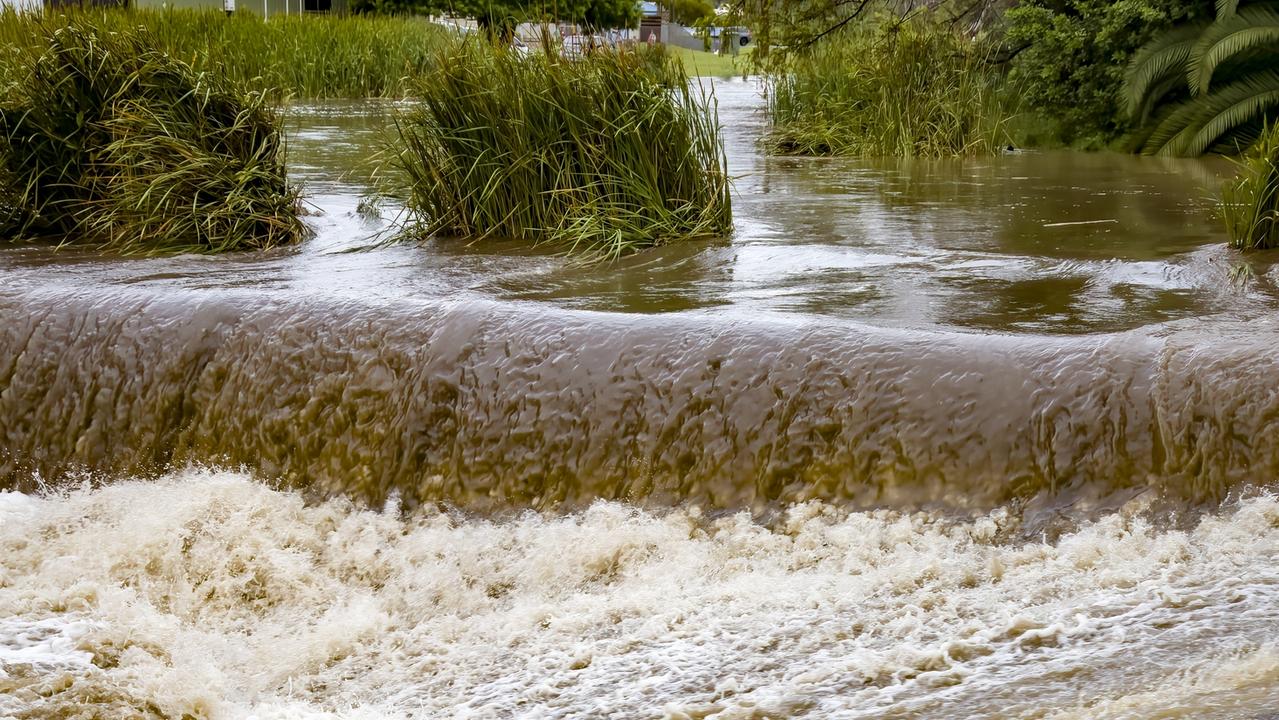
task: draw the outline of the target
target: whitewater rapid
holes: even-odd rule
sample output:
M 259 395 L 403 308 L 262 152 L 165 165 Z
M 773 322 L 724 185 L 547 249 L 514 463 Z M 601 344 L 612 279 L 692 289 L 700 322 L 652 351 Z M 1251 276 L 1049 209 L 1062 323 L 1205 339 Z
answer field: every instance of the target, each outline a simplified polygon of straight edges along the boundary
M 369 510 L 341 498 L 315 503 L 234 472 L 192 469 L 159 478 L 40 494 L 0 493 L 0 717 L 29 718 L 679 718 L 1259 718 L 1279 701 L 1279 499 L 1262 494 L 1155 527 L 1136 503 L 1058 535 L 1029 535 L 1007 509 L 968 519 L 889 511 L 853 512 L 818 502 L 791 505 L 771 518 L 684 508 L 656 511 L 603 501 L 575 514 L 522 514 L 484 518 L 433 508 Z

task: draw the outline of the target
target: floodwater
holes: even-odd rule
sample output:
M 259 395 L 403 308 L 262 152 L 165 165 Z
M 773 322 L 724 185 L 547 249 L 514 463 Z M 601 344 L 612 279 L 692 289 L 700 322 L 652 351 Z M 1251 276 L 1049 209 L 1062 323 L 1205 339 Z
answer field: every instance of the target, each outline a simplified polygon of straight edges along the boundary
M 1210 197 L 1229 163 L 1066 153 L 1010 153 L 996 158 L 911 163 L 765 157 L 756 143 L 764 127 L 754 83 L 726 80 L 716 86 L 737 193 L 733 237 L 656 249 L 602 267 L 500 242 L 376 246 L 397 210 L 361 211 L 388 103 L 294 107 L 289 118 L 293 173 L 309 190 L 315 236 L 297 250 L 223 257 L 109 258 L 78 250 L 25 247 L 0 250 L 0 488 L 0 626 L 0 718 L 1218 718 L 1263 719 L 1279 704 L 1279 502 L 1267 492 L 1279 465 L 1274 258 L 1228 251 Z

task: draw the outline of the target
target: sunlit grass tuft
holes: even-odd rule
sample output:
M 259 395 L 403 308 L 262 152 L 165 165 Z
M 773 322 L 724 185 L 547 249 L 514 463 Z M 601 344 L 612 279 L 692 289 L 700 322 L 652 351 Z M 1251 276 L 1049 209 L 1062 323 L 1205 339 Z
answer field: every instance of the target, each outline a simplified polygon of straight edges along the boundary
M 418 83 L 414 107 L 398 119 L 399 139 L 392 154 L 414 234 L 461 238 L 496 237 L 555 244 L 589 256 L 613 258 L 638 249 L 689 238 L 725 235 L 732 229 L 730 187 L 713 97 L 690 86 L 682 65 L 666 52 L 646 50 L 592 52 L 580 59 L 567 60 L 554 51 L 535 51 L 528 57 L 472 39 L 448 46 Z
M 16 215 L 9 236 L 50 237 L 62 242 L 95 244 L 122 253 L 173 251 L 206 252 L 269 247 L 296 242 L 303 234 L 296 191 L 286 182 L 281 122 L 261 93 L 247 93 L 216 75 L 197 72 L 157 50 L 148 32 L 137 28 L 104 30 L 88 15 L 49 15 L 31 27 L 39 38 L 5 58 L 11 81 L 0 103 L 0 163 L 11 182 L 10 200 Z

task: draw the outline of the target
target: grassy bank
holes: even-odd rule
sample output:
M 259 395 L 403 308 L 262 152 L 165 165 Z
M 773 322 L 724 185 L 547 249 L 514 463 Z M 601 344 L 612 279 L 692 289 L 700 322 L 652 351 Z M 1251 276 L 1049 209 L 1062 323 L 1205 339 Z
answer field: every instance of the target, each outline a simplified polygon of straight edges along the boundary
M 305 99 L 384 97 L 402 97 L 409 91 L 410 78 L 424 71 L 432 50 L 447 33 L 445 29 L 420 18 L 340 16 L 278 16 L 265 21 L 250 13 L 225 14 L 214 10 L 173 10 L 87 11 L 75 13 L 103 33 L 129 32 L 140 26 L 147 28 L 154 48 L 201 70 L 214 71 L 228 81 L 252 87 L 268 88 Z M 0 44 L 11 52 L 40 43 L 40 15 L 16 13 L 7 8 L 0 12 Z
M 998 76 L 979 47 L 945 27 L 920 19 L 903 23 L 889 22 L 857 28 L 822 41 L 803 52 L 794 54 L 784 66 L 773 72 L 769 106 L 773 127 L 769 140 L 773 149 L 781 153 L 886 157 L 941 157 L 986 154 L 999 151 L 1006 143 L 1006 124 L 1011 116 L 1000 99 Z
M 170 251 L 205 252 L 268 247 L 297 241 L 302 234 L 295 193 L 286 182 L 280 121 L 262 94 L 251 94 L 214 73 L 201 73 L 157 50 L 148 33 L 133 27 L 104 32 L 90 16 L 51 17 L 26 21 L 31 35 L 5 55 L 6 81 L 0 103 L 0 177 L 9 188 L 0 197 L 5 209 L 1 231 L 9 239 L 44 236 L 65 243 L 90 243 L 123 253 Z
M 214 69 L 234 82 L 278 89 L 300 99 L 405 97 L 412 86 L 412 78 L 425 71 L 433 50 L 451 34 L 447 29 L 421 18 L 380 16 L 291 15 L 273 17 L 265 21 L 255 14 L 244 12 L 231 15 L 211 10 L 180 9 L 83 11 L 105 33 L 146 26 L 157 48 L 199 69 Z M 728 77 L 741 74 L 746 56 L 733 57 L 672 47 L 671 52 L 683 63 L 688 76 Z M 33 33 L 37 16 L 0 9 L 0 47 L 29 47 L 39 36 Z
M 417 105 L 398 121 L 399 143 L 392 149 L 396 173 L 416 234 L 468 238 L 488 236 L 523 239 L 533 243 L 552 242 L 575 251 L 608 257 L 684 238 L 725 234 L 731 229 L 730 189 L 714 105 L 690 87 L 681 63 L 669 54 L 645 50 L 592 53 L 577 62 L 539 51 L 526 58 L 481 42 L 460 42 L 444 50 L 416 86 Z
M 742 75 L 744 70 L 749 69 L 749 55 L 745 52 L 737 56 L 698 51 L 672 46 L 669 51 L 683 63 L 686 73 L 692 77 L 732 77 Z

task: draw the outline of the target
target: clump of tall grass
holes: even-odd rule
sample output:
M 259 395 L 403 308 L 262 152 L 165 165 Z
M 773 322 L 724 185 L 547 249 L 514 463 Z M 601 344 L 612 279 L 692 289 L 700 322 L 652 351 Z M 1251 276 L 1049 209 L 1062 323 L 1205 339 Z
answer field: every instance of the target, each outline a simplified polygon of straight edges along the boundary
M 494 237 L 556 243 L 576 251 L 611 258 L 642 248 L 693 237 L 724 235 L 731 230 L 731 190 L 713 97 L 691 86 L 679 60 L 658 50 L 595 50 L 578 59 L 566 59 L 550 47 L 525 55 L 473 39 L 447 46 L 417 85 L 415 106 L 397 119 L 399 141 L 391 152 L 391 161 L 402 187 L 412 233 L 465 238 Z
M 227 15 L 218 10 L 173 9 L 101 10 L 67 11 L 88 21 L 102 33 L 127 33 L 144 26 L 155 49 L 190 65 L 198 71 L 216 72 L 231 82 L 275 89 L 294 97 L 311 99 L 332 98 L 403 97 L 410 86 L 410 78 L 424 71 L 434 49 L 450 34 L 448 30 L 423 18 L 332 15 L 283 15 L 264 20 L 248 11 Z M 0 12 L 0 47 L 29 47 L 40 42 L 40 27 L 46 24 L 39 14 L 18 13 L 9 8 Z
M 145 29 L 103 30 L 85 16 L 50 17 L 32 26 L 41 38 L 5 59 L 14 79 L 0 101 L 0 178 L 9 177 L 20 235 L 57 237 L 65 242 L 86 242 L 124 253 L 167 251 L 213 252 L 247 248 L 265 248 L 297 241 L 302 235 L 297 193 L 286 181 L 280 120 L 261 94 L 246 93 L 216 75 L 197 71 L 157 50 Z
M 998 77 L 983 46 L 922 15 L 907 20 L 888 19 L 824 38 L 811 47 L 791 54 L 785 64 L 772 72 L 769 104 L 772 126 L 769 139 L 774 151 L 791 154 L 887 157 L 946 157 L 996 153 L 1007 144 L 1005 126 L 1011 114 L 1002 106 Z
M 1270 249 L 1279 247 L 1279 125 L 1268 127 L 1240 161 L 1240 173 L 1236 178 L 1226 182 L 1222 188 L 1219 211 L 1233 245 L 1241 250 Z

